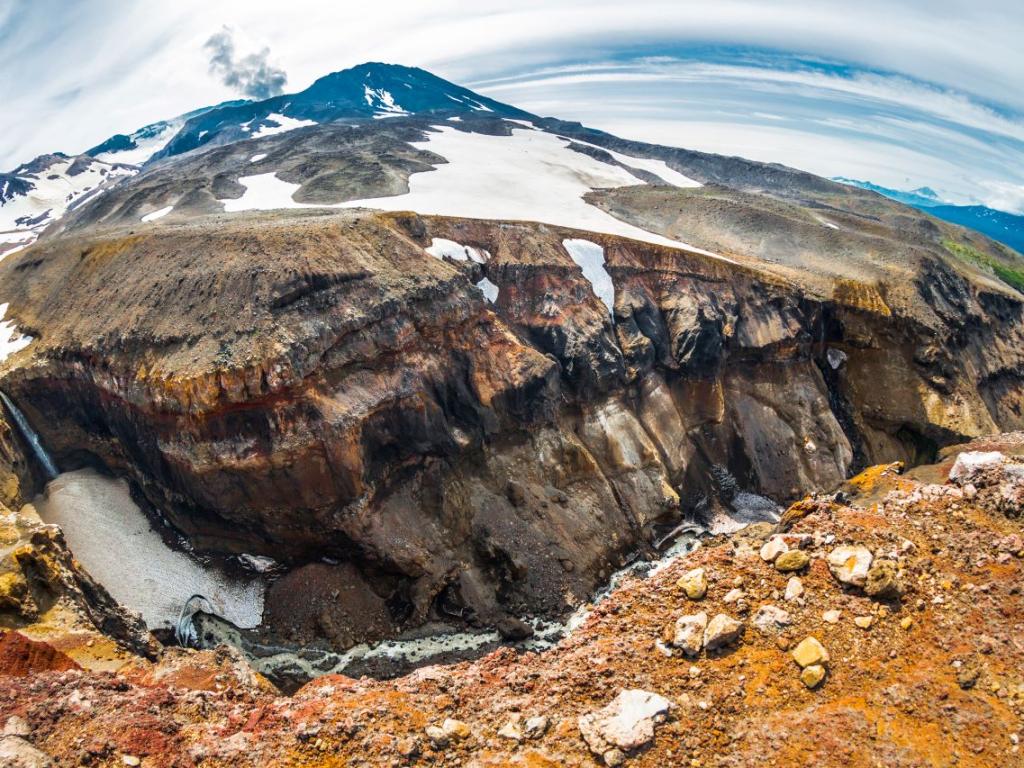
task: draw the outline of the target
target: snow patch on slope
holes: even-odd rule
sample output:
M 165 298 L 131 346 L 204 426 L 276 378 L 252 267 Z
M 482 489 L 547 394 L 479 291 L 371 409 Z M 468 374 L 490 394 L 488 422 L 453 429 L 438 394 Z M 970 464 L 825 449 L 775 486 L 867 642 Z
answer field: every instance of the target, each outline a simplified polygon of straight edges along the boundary
M 261 125 L 258 130 L 251 134 L 251 138 L 259 138 L 284 133 L 299 128 L 317 125 L 317 121 L 292 118 L 279 113 L 270 113 L 264 120 L 269 121 L 277 125 Z
M 177 133 L 184 124 L 184 120 L 179 119 L 167 122 L 156 131 L 154 126 L 148 126 L 136 132 L 129 137 L 135 145 L 134 148 L 104 152 L 94 156 L 96 160 L 134 165 L 141 165 L 148 161 L 154 154 L 162 149 Z
M 621 236 L 665 246 L 684 248 L 728 261 L 725 257 L 647 231 L 622 221 L 586 202 L 582 196 L 595 189 L 637 185 L 644 183 L 621 167 L 610 165 L 568 148 L 568 140 L 540 131 L 514 128 L 509 136 L 495 136 L 460 131 L 450 126 L 437 126 L 426 141 L 413 143 L 414 147 L 436 153 L 448 160 L 431 171 L 413 173 L 409 178 L 409 192 L 395 196 L 349 201 L 336 207 L 390 210 L 412 210 L 420 213 L 469 218 L 534 221 Z
M 392 94 L 388 91 L 384 89 L 372 89 L 368 85 L 364 85 L 364 97 L 368 106 L 375 108 L 378 112 L 377 116 L 406 114 L 406 110 L 396 103 Z
M 8 301 L 0 304 L 0 361 L 6 360 L 8 357 L 26 347 L 35 339 L 31 336 L 23 335 L 18 331 L 13 320 L 5 319 L 9 305 Z
M 475 284 L 478 289 L 482 291 L 486 299 L 492 303 L 496 303 L 499 295 L 499 287 L 496 285 L 486 277 L 484 277 Z
M 584 239 L 565 239 L 562 244 L 575 263 L 581 267 L 584 276 L 590 283 L 595 294 L 607 307 L 610 315 L 614 316 L 614 304 L 615 290 L 613 281 L 605 268 L 604 250 L 600 245 Z
M 646 171 L 655 175 L 670 185 L 683 188 L 694 188 L 703 186 L 702 184 L 670 168 L 665 161 L 628 155 L 577 139 L 572 139 L 573 143 L 604 151 L 610 155 L 613 159 L 622 164 L 633 168 Z
M 424 250 L 428 253 L 438 259 L 448 258 L 459 261 L 471 260 L 483 265 L 490 257 L 489 252 L 485 250 L 463 245 L 454 241 L 441 238 L 432 238 L 432 245 Z
M 38 170 L 27 170 L 27 165 L 15 170 L 14 175 L 32 185 L 27 193 L 14 195 L 0 203 L 0 255 L 9 255 L 14 249 L 4 247 L 3 243 L 17 243 L 19 249 L 35 241 L 45 228 L 61 217 L 70 209 L 101 193 L 113 182 L 137 173 L 137 169 L 108 163 L 91 158 L 85 159 L 53 155 L 52 161 Z M 76 173 L 68 173 L 77 162 Z
M 223 203 L 225 212 L 236 212 L 248 210 L 269 210 L 285 208 L 324 207 L 299 203 L 293 200 L 292 195 L 302 186 L 278 179 L 275 172 L 242 177 L 237 180 L 246 190 L 242 197 L 235 199 L 222 199 L 218 201 Z
M 167 215 L 173 211 L 174 206 L 170 205 L 145 215 L 141 217 L 141 222 L 146 223 L 157 220 Z

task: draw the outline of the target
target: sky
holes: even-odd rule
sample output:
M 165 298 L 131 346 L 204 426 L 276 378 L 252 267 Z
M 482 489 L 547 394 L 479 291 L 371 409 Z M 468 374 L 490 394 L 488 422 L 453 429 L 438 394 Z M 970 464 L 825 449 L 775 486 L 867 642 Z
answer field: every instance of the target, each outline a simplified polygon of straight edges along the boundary
M 1024 5 L 1017 0 L 779 0 L 651 1 L 555 0 L 498 3 L 487 0 L 380 0 L 376 3 L 244 0 L 0 0 L 0 169 L 9 169 L 46 151 L 81 152 L 112 135 L 228 99 L 302 90 L 319 76 L 369 60 L 419 66 L 489 96 L 539 114 L 573 120 L 629 138 L 782 163 L 827 176 L 848 176 L 902 189 L 929 186 L 951 202 L 983 204 L 1024 214 Z

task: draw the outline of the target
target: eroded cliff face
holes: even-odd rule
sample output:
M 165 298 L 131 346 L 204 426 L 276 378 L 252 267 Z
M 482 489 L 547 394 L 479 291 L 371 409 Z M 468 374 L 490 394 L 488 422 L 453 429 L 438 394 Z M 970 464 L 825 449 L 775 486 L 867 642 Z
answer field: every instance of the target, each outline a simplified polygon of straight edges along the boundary
M 559 613 L 583 600 L 631 553 L 650 548 L 663 530 L 721 490 L 711 479 L 715 465 L 727 467 L 743 486 L 781 501 L 840 484 L 859 463 L 918 458 L 955 439 L 1020 426 L 1021 304 L 1013 295 L 978 286 L 938 263 L 916 286 L 929 310 L 925 319 L 890 306 L 878 285 L 837 279 L 828 291 L 795 283 L 745 263 L 548 226 L 393 215 L 281 214 L 208 219 L 193 224 L 46 240 L 0 266 L 18 326 L 38 340 L 9 366 L 2 386 L 22 406 L 63 468 L 96 460 L 133 480 L 143 497 L 203 549 L 271 555 L 292 569 L 268 598 L 268 623 L 281 636 L 306 642 L 320 637 L 340 648 L 444 616 L 499 627 L 512 637 L 524 630 L 514 615 Z M 613 318 L 564 246 L 566 238 L 585 238 L 601 246 L 615 293 Z M 482 263 L 438 259 L 424 252 L 437 237 L 487 251 Z M 493 304 L 473 285 L 485 277 L 499 289 Z

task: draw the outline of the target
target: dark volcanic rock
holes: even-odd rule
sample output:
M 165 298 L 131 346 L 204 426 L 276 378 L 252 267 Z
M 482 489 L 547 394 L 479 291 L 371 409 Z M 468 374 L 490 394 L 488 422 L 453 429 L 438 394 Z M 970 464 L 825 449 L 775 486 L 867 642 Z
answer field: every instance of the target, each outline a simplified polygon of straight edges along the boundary
M 934 371 L 913 356 L 933 332 L 919 320 L 896 315 L 873 285 L 843 278 L 828 296 L 745 265 L 594 233 L 616 287 L 615 323 L 561 243 L 579 233 L 551 226 L 392 215 L 319 213 L 213 217 L 191 224 L 52 238 L 0 266 L 20 328 L 36 337 L 30 362 L 8 371 L 3 386 L 24 408 L 63 467 L 94 459 L 133 479 L 142 493 L 202 549 L 268 554 L 293 564 L 328 557 L 342 565 L 305 565 L 281 581 L 269 599 L 271 625 L 282 635 L 325 638 L 342 647 L 441 617 L 516 631 L 512 616 L 559 613 L 583 600 L 631 553 L 645 548 L 711 491 L 710 467 L 727 466 L 742 487 L 782 501 L 842 483 L 851 468 L 854 439 L 872 461 L 892 459 L 989 428 L 996 417 L 965 385 L 974 370 L 1005 370 L 1018 360 L 1020 304 L 1006 298 L 997 315 L 985 310 L 972 283 L 955 295 L 972 309 L 963 340 L 1002 339 L 944 372 L 958 399 L 952 412 L 930 382 Z M 486 264 L 440 261 L 423 252 L 431 237 L 444 237 L 489 251 Z M 472 284 L 485 275 L 500 288 L 497 304 L 488 304 Z M 822 376 L 827 346 L 849 356 L 842 369 Z

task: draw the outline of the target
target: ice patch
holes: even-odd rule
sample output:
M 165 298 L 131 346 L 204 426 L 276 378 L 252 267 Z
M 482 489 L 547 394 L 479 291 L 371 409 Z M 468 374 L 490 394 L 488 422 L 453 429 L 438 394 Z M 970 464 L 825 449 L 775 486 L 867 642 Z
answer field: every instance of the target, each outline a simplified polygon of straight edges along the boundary
M 142 222 L 147 223 L 161 218 L 167 215 L 173 211 L 174 206 L 170 205 L 140 217 Z
M 273 126 L 262 125 L 256 132 L 252 133 L 252 138 L 259 138 L 274 135 L 309 126 L 317 125 L 317 121 L 291 118 L 279 113 L 271 113 L 263 120 L 269 120 L 277 124 Z
M 394 211 L 411 210 L 421 213 L 468 218 L 533 221 L 616 235 L 665 246 L 683 248 L 726 261 L 731 259 L 647 231 L 620 220 L 585 201 L 582 196 L 595 189 L 638 185 L 644 183 L 629 172 L 569 149 L 567 140 L 543 131 L 514 128 L 509 136 L 494 136 L 457 130 L 450 126 L 438 126 L 426 141 L 413 143 L 414 147 L 434 152 L 448 160 L 431 171 L 413 173 L 409 178 L 409 192 L 395 196 L 348 201 L 339 206 L 346 208 L 360 207 Z
M 614 316 L 614 302 L 615 290 L 613 282 L 605 267 L 604 251 L 600 245 L 584 239 L 567 239 L 563 241 L 563 246 L 576 264 L 581 267 L 585 278 L 590 282 L 595 295 L 607 306 L 610 315 Z
M 250 163 L 258 162 L 263 159 L 267 157 L 267 153 L 258 153 L 253 155 L 250 159 Z
M 465 246 L 454 241 L 441 238 L 432 238 L 432 245 L 424 250 L 428 253 L 438 259 L 450 258 L 459 261 L 471 260 L 483 265 L 490 257 L 489 252 L 470 246 Z
M 237 626 L 247 628 L 256 627 L 262 619 L 265 584 L 262 578 L 235 579 L 168 546 L 132 499 L 126 481 L 107 478 L 89 469 L 61 474 L 48 484 L 45 493 L 35 499 L 35 507 L 44 522 L 61 526 L 72 552 L 90 574 L 102 584 L 119 603 L 141 614 L 149 628 L 170 628 L 174 626 L 185 603 L 196 593 L 205 596 L 217 613 Z
M 633 168 L 646 171 L 655 175 L 667 183 L 680 188 L 694 188 L 703 186 L 702 184 L 670 168 L 665 161 L 645 158 L 641 158 L 614 151 L 610 149 L 576 139 L 571 139 L 574 143 L 601 150 L 607 153 L 618 162 Z
M 485 277 L 476 283 L 476 287 L 482 291 L 486 299 L 492 303 L 496 303 L 499 293 L 499 287 Z
M 146 129 L 142 130 L 131 136 L 136 148 L 101 153 L 95 156 L 96 160 L 137 165 L 141 165 L 148 161 L 156 152 L 163 148 L 180 129 L 184 123 L 182 119 L 169 122 L 158 132 L 146 138 L 140 136 Z
M 5 360 L 13 354 L 28 346 L 35 338 L 21 334 L 17 329 L 13 320 L 4 319 L 10 304 L 5 302 L 0 305 L 0 361 Z
M 218 200 L 223 203 L 225 212 L 236 212 L 248 210 L 269 210 L 287 208 L 322 207 L 293 201 L 292 196 L 301 186 L 278 179 L 275 172 L 239 177 L 238 182 L 247 189 L 240 198 Z
M 393 95 L 385 89 L 372 89 L 368 85 L 364 85 L 364 97 L 368 105 L 378 110 L 378 116 L 381 112 L 394 115 L 401 114 L 407 114 L 405 110 L 395 102 Z
M 462 122 L 462 118 L 458 116 L 455 116 L 447 118 L 449 121 L 456 122 Z

